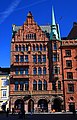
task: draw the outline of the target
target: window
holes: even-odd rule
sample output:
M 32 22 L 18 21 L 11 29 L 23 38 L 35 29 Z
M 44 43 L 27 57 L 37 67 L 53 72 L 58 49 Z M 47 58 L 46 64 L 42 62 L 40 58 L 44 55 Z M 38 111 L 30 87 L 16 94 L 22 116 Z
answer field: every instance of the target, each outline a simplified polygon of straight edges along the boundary
M 36 40 L 36 34 L 35 33 L 33 34 L 32 32 L 31 34 L 28 34 L 26 35 L 26 39 L 30 39 L 28 40 L 32 39 Z
M 1 79 L 2 81 L 2 86 L 6 86 L 10 84 L 9 83 L 8 79 Z
M 7 90 L 2 90 L 2 97 L 6 97 L 7 95 Z
M 18 91 L 18 81 L 16 81 L 15 84 L 15 91 Z
M 71 72 L 67 72 L 67 79 L 73 79 L 73 73 Z
M 65 52 L 66 56 L 70 57 L 71 55 L 71 50 L 65 50 Z
M 58 81 L 58 90 L 61 90 L 61 81 Z
M 44 67 L 43 70 L 43 74 L 46 75 L 46 67 Z
M 45 79 L 43 84 L 44 90 L 47 90 L 47 81 Z
M 35 45 L 33 45 L 33 47 L 32 51 L 35 51 Z
M 52 82 L 52 90 L 56 90 L 56 82 Z
M 40 51 L 42 51 L 42 45 L 40 43 Z
M 33 55 L 33 62 L 36 63 L 37 62 L 36 55 Z
M 57 50 L 57 43 L 54 43 L 53 49 L 56 50 Z
M 24 85 L 24 84 L 21 80 L 20 85 L 20 91 L 23 91 Z
M 18 45 L 16 45 L 15 48 L 16 51 L 18 51 Z
M 44 51 L 46 51 L 46 45 L 44 45 Z
M 38 63 L 41 63 L 41 55 L 38 55 Z
M 25 55 L 25 62 L 28 62 L 28 55 Z
M 25 90 L 29 90 L 29 81 L 25 81 Z
M 21 51 L 21 45 L 19 45 L 19 51 Z
M 53 74 L 60 74 L 60 67 L 54 66 L 53 69 Z
M 33 83 L 33 90 L 37 90 L 37 81 L 34 80 Z
M 46 63 L 46 55 L 43 55 L 43 62 Z
M 28 50 L 28 46 L 27 44 L 25 49 L 26 49 L 27 52 Z
M 72 65 L 72 60 L 66 60 L 66 67 L 70 67 L 71 69 Z
M 20 68 L 20 73 L 21 75 L 24 74 L 24 69 L 22 68 Z
M 40 50 L 39 49 L 39 47 L 36 43 L 36 51 Z
M 38 82 L 38 90 L 42 90 L 42 81 L 40 79 Z
M 17 67 L 15 70 L 15 74 L 18 75 L 19 73 L 19 69 Z
M 57 60 L 57 54 L 53 54 L 53 62 L 56 62 Z
M 41 75 L 42 74 L 42 70 L 39 66 L 38 71 L 38 75 Z
M 29 68 L 27 66 L 25 69 L 25 74 L 28 75 L 29 73 L 28 72 Z
M 24 56 L 22 55 L 20 55 L 20 62 L 24 62 Z
M 68 84 L 68 92 L 74 92 L 74 84 Z
M 21 50 L 21 51 L 25 51 L 25 45 L 22 45 Z
M 33 74 L 36 75 L 37 73 L 37 68 L 33 68 Z
M 16 57 L 16 62 L 19 62 L 19 55 L 14 56 Z

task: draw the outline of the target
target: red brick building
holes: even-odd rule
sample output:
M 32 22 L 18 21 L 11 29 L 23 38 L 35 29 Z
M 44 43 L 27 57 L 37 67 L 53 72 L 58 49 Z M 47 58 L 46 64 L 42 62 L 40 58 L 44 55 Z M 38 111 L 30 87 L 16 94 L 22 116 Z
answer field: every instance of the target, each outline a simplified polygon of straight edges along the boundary
M 55 109 L 55 111 L 62 111 L 63 109 L 67 111 L 72 111 L 73 109 L 77 110 L 77 102 L 76 98 L 77 90 L 75 89 L 77 82 L 77 60 L 76 62 L 77 56 L 77 50 L 76 46 L 77 42 L 75 37 L 75 39 L 70 38 L 72 31 L 70 33 L 67 38 L 65 38 L 61 40 L 59 28 L 59 25 L 55 23 L 55 20 L 53 8 L 52 9 L 52 22 L 51 26 L 40 26 L 35 22 L 31 12 L 28 13 L 27 18 L 23 25 L 19 26 L 13 25 L 13 30 L 11 46 L 11 62 L 10 83 L 10 109 L 11 111 L 13 107 L 17 112 L 21 109 L 25 109 L 26 112 L 32 112 L 30 111 L 37 112 L 47 112 L 52 110 Z

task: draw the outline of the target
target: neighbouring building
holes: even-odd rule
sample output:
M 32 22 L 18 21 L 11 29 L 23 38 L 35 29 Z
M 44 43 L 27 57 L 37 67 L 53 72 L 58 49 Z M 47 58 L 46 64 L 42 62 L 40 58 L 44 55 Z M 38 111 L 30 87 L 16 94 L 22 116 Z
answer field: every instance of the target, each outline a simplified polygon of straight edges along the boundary
M 59 26 L 55 21 L 54 11 L 52 7 L 52 23 L 51 25 L 43 26 L 39 26 L 34 20 L 33 16 L 31 12 L 28 13 L 27 18 L 23 25 L 21 26 L 12 25 L 12 31 L 11 52 L 11 57 L 10 84 L 10 109 L 11 111 L 13 107 L 17 113 L 20 109 L 25 109 L 26 112 L 32 112 L 30 111 L 37 112 L 50 112 L 54 110 L 59 112 L 60 111 L 64 110 L 68 111 L 72 111 L 73 109 L 77 110 L 77 98 L 76 96 L 77 92 L 76 88 L 77 80 L 77 60 L 76 62 L 77 57 L 76 53 L 77 47 L 76 43 L 77 44 L 76 36 L 74 33 L 72 36 L 72 34 L 74 30 L 71 30 L 71 31 L 67 37 L 63 38 L 60 37 L 60 33 Z M 75 29 L 77 28 L 72 28 Z
M 8 109 L 6 108 L 9 108 L 9 80 L 10 76 L 9 78 L 10 74 L 10 68 L 0 68 L 0 111 L 4 111 Z

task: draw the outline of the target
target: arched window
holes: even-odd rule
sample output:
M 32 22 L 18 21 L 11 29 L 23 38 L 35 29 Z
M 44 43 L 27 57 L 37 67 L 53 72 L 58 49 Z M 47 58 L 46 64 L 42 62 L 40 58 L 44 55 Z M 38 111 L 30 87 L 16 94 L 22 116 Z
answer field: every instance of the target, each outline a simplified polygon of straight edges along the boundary
M 18 91 L 18 81 L 16 81 L 15 84 L 15 91 Z
M 28 45 L 26 45 L 25 50 L 28 51 Z
M 18 51 L 18 45 L 16 45 L 15 48 L 16 51 Z
M 37 68 L 33 68 L 33 74 L 36 75 L 37 73 Z
M 44 67 L 43 69 L 43 73 L 45 76 L 46 72 L 46 67 Z
M 37 81 L 34 80 L 33 83 L 33 90 L 37 90 Z
M 38 71 L 38 75 L 41 75 L 42 74 L 42 70 L 39 66 Z
M 19 45 L 19 51 L 21 51 L 21 45 Z
M 46 51 L 46 45 L 43 46 L 44 51 Z
M 29 90 L 29 81 L 25 81 L 25 90 Z
M 42 90 L 42 81 L 40 79 L 38 82 L 38 90 Z
M 39 47 L 37 43 L 36 45 L 36 51 L 40 50 L 39 49 Z
M 22 45 L 22 51 L 25 51 L 25 45 Z
M 44 90 L 47 90 L 47 81 L 45 79 L 43 85 Z
M 21 81 L 20 84 L 20 91 L 23 91 L 24 85 L 23 81 Z
M 40 51 L 42 51 L 42 44 L 40 44 Z
M 58 81 L 58 90 L 61 90 L 61 81 Z
M 33 49 L 31 50 L 35 51 L 35 45 L 33 45 Z

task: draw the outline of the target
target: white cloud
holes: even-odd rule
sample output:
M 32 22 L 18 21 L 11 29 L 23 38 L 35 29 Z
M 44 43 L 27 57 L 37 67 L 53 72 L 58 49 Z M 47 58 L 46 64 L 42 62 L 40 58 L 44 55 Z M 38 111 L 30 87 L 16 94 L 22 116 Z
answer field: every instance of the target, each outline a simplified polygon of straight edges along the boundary
M 17 0 L 12 3 L 11 4 L 2 14 L 0 17 L 0 24 L 4 22 L 4 21 L 15 9 L 21 1 L 22 0 Z

